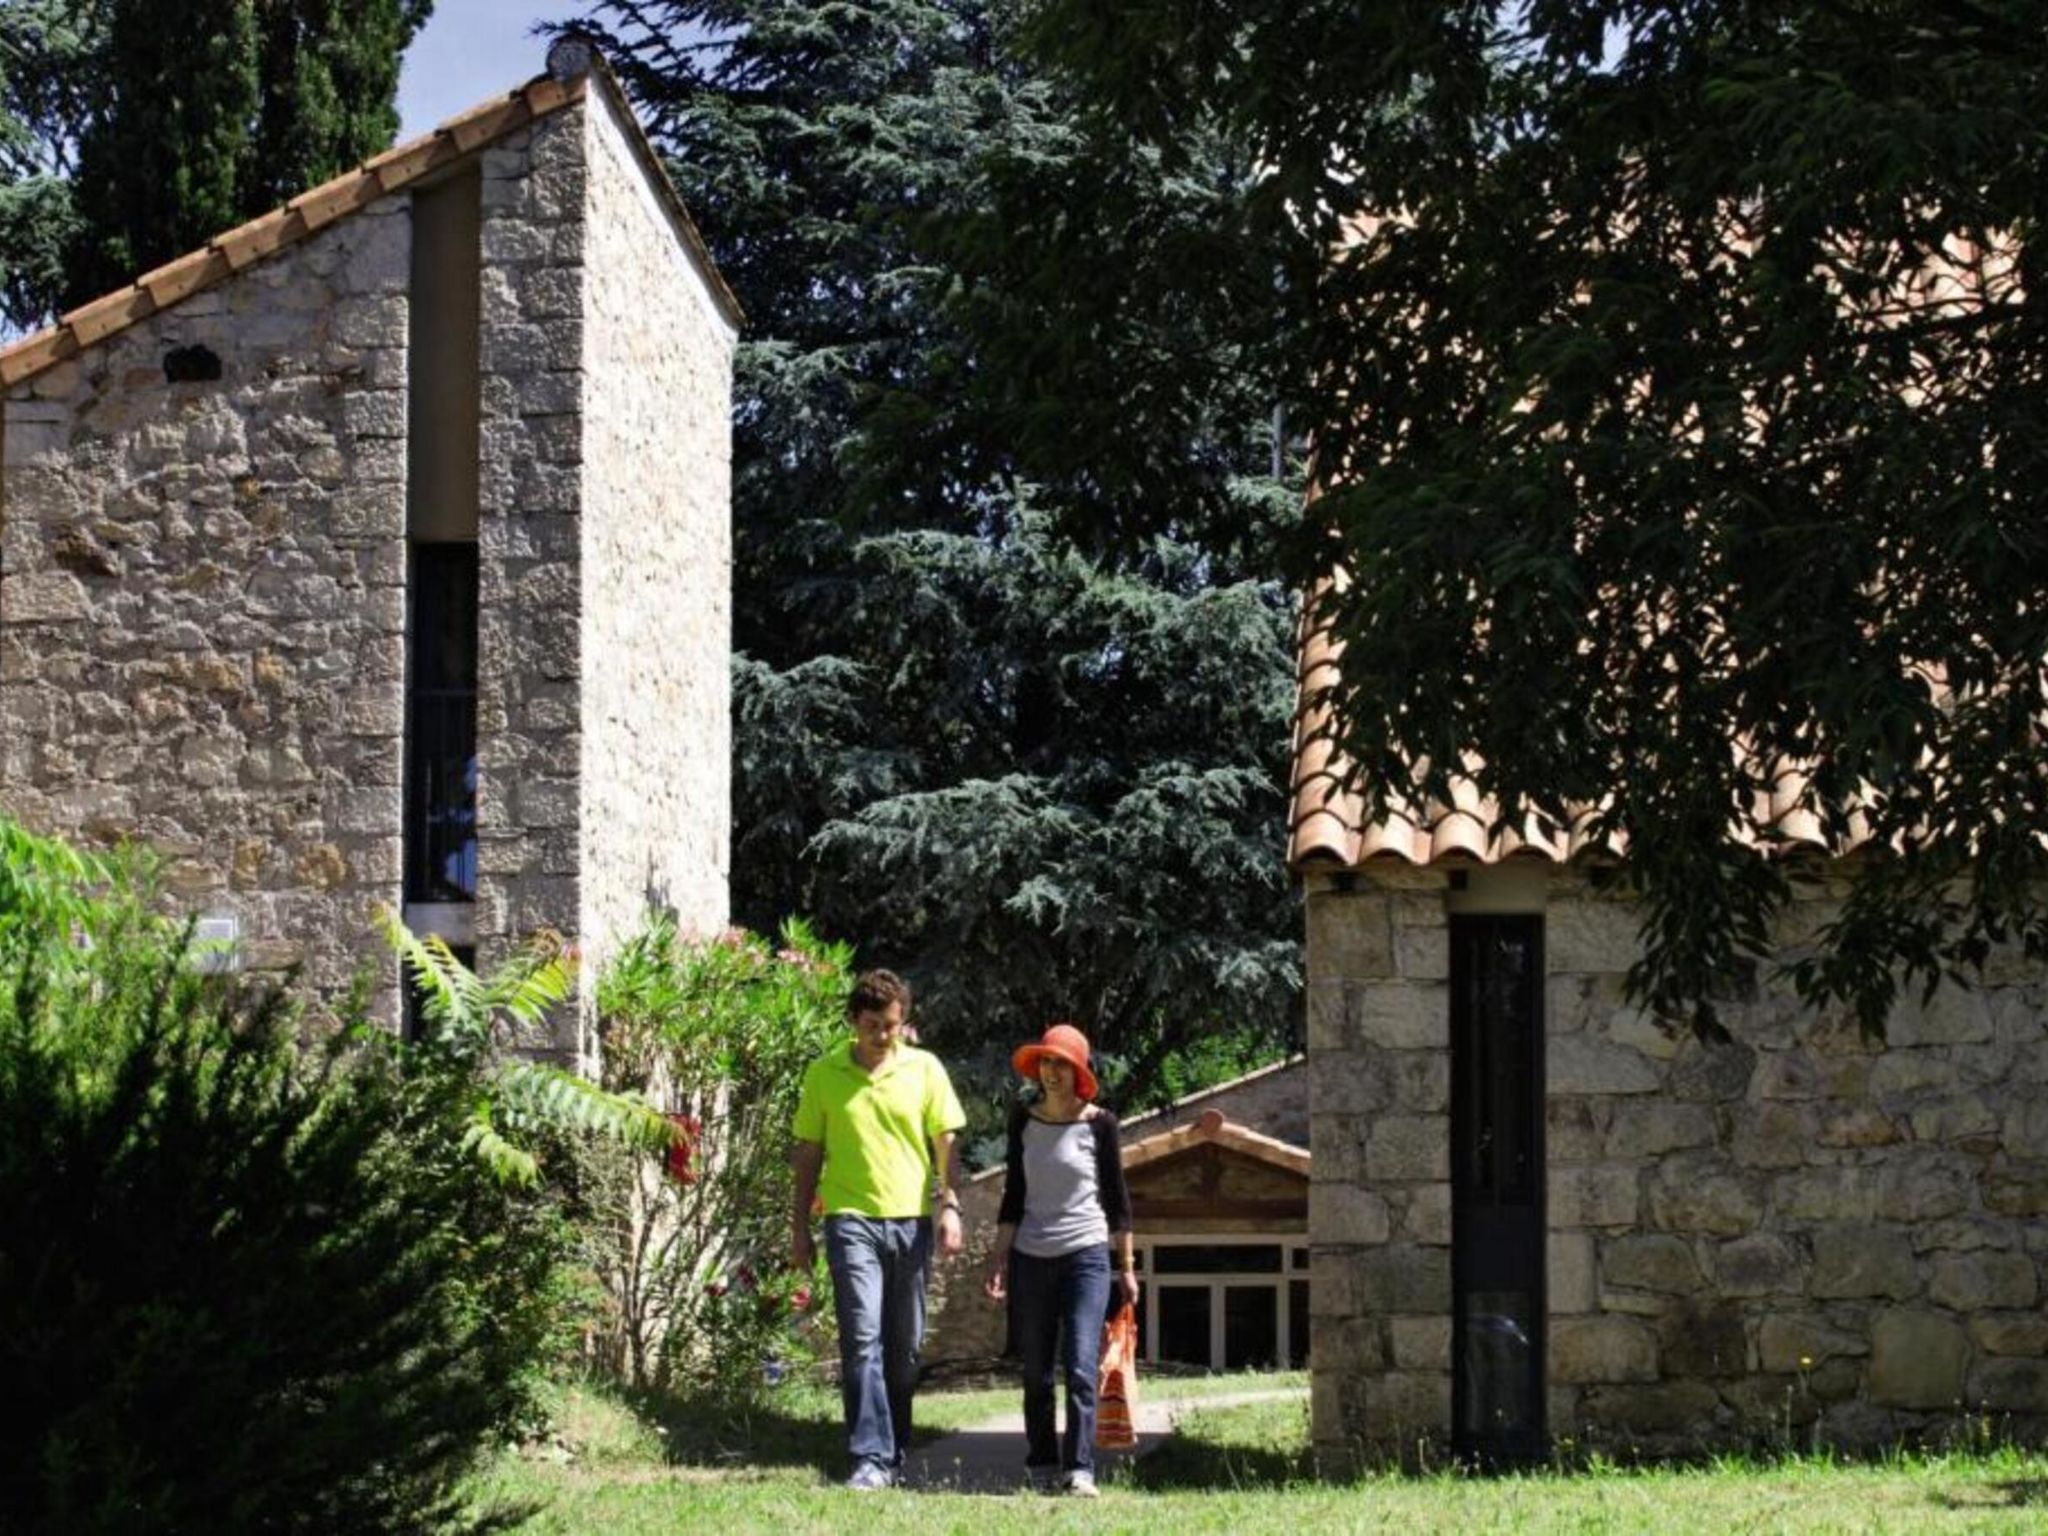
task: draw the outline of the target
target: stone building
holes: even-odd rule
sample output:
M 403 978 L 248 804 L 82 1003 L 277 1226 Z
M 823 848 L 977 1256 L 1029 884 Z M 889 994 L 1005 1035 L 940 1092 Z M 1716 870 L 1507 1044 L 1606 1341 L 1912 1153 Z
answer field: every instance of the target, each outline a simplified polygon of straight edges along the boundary
M 1133 1204 L 1134 1246 L 1141 1282 L 1139 1325 L 1141 1362 L 1195 1371 L 1299 1367 L 1306 1363 L 1309 1342 L 1308 1155 L 1308 1081 L 1304 1059 L 1297 1057 L 1186 1097 L 1170 1109 L 1134 1116 L 1121 1125 L 1123 1160 Z M 1006 1313 L 980 1294 L 1005 1178 L 1001 1163 L 965 1181 L 961 1193 L 967 1248 L 961 1259 L 940 1262 L 936 1285 L 938 1300 L 923 1357 L 934 1367 L 987 1366 L 1003 1351 Z
M 550 928 L 596 955 L 655 900 L 701 932 L 726 920 L 729 786 L 729 395 L 738 310 L 609 72 L 574 46 L 550 56 L 550 72 L 219 237 L 0 353 L 0 812 L 93 844 L 135 838 L 166 854 L 168 886 L 246 968 L 302 966 L 310 983 L 333 988 L 380 951 L 369 926 L 380 905 L 488 961 L 521 935 Z M 396 971 L 377 971 L 380 1013 L 398 1012 Z
M 1884 1045 L 1866 1041 L 1846 1011 L 1808 1009 L 1766 967 L 1722 1010 L 1731 1041 L 1708 1045 L 1631 1007 L 1622 980 L 1636 954 L 1640 909 L 1597 878 L 1599 853 L 1540 836 L 1490 838 L 1490 809 L 1472 799 L 1373 824 L 1330 750 L 1326 716 L 1311 709 L 1300 724 L 1290 856 L 1307 901 L 1314 1309 L 1312 1423 L 1318 1455 L 1333 1468 L 1435 1444 L 1495 1458 L 1544 1453 L 1554 1442 L 1661 1453 L 1813 1441 L 1856 1449 L 1944 1433 L 1968 1415 L 2025 1438 L 2048 1425 L 2048 972 L 2014 952 L 1994 956 L 1981 987 L 1897 1008 Z M 1796 958 L 1839 906 L 1843 868 L 1793 816 L 1785 834 L 1813 845 L 1814 881 L 1783 917 L 1777 957 Z M 1320 635 L 1304 652 L 1305 697 L 1316 698 L 1339 659 Z

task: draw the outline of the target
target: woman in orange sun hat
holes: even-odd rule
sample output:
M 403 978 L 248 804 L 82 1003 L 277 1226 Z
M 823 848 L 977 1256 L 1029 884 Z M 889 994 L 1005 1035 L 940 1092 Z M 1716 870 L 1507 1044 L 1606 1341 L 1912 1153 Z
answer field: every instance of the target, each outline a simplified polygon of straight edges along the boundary
M 994 1300 L 1009 1300 L 1011 1336 L 1022 1358 L 1028 1475 L 1034 1483 L 1084 1497 L 1095 1495 L 1094 1458 L 1099 1354 L 1104 1318 L 1112 1304 L 1134 1304 L 1137 1296 L 1129 1197 L 1124 1178 L 1116 1117 L 1093 1102 L 1099 1089 L 1085 1035 L 1072 1024 L 1058 1023 L 1012 1054 L 1013 1069 L 1040 1089 L 1037 1098 L 1014 1109 L 1008 1128 L 1005 1182 L 986 1291 Z M 1063 1437 L 1054 1430 L 1055 1369 L 1062 1356 L 1066 1367 L 1066 1417 Z

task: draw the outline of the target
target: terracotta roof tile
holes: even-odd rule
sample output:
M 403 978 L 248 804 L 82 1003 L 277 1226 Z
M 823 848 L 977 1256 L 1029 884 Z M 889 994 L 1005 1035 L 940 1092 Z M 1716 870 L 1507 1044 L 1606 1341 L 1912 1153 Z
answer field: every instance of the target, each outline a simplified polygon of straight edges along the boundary
M 453 162 L 514 129 L 584 99 L 589 75 L 561 81 L 542 75 L 506 95 L 473 107 L 419 138 L 386 151 L 262 215 L 215 237 L 208 245 L 166 263 L 127 286 L 67 313 L 49 328 L 0 349 L 0 389 L 18 384 L 60 361 L 282 249 Z M 637 142 L 635 150 L 676 220 L 677 232 L 712 288 L 714 299 L 736 327 L 744 317 L 651 148 L 646 143 L 609 68 L 599 59 L 593 72 L 616 98 Z
M 1328 583 L 1317 587 L 1305 604 L 1297 645 L 1298 687 L 1288 859 L 1291 867 L 1357 868 L 1384 859 L 1419 866 L 1468 863 L 1491 864 L 1519 858 L 1564 863 L 1587 857 L 1624 857 L 1625 842 L 1598 837 L 1591 827 L 1599 807 L 1589 804 L 1572 806 L 1567 827 L 1551 829 L 1530 818 L 1519 828 L 1498 826 L 1500 810 L 1465 773 L 1452 776 L 1447 802 L 1394 793 L 1384 816 L 1372 817 L 1350 761 L 1338 746 L 1334 691 L 1340 677 L 1342 646 L 1314 619 Z M 1852 813 L 1847 838 L 1831 842 L 1820 816 L 1803 803 L 1808 774 L 1796 764 L 1778 768 L 1755 807 L 1757 822 L 1769 829 L 1771 851 L 1803 850 L 1838 855 L 1853 851 L 1869 839 L 1862 815 Z

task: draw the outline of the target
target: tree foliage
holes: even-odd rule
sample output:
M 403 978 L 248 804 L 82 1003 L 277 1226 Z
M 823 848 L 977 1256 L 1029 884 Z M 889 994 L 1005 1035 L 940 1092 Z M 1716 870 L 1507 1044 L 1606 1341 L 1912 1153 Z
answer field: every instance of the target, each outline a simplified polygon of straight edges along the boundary
M 106 292 L 388 147 L 397 130 L 396 93 L 402 54 L 431 11 L 431 0 L 17 0 L 0 10 L 0 214 L 0 301 L 11 324 L 26 326 Z
M 1000 1078 L 1000 1045 L 1068 1014 L 1092 1030 L 1143 1096 L 1184 1041 L 1221 1028 L 1278 1047 L 1297 1027 L 1298 949 L 1281 851 L 1290 687 L 1288 596 L 1246 553 L 1294 518 L 1295 497 L 1274 469 L 1270 399 L 1231 371 L 1229 345 L 1188 324 L 1189 308 L 1132 273 L 1202 255 L 1250 168 L 1213 136 L 1187 172 L 1088 129 L 1062 85 L 1014 49 L 1015 6 L 995 0 L 623 4 L 596 6 L 601 42 L 642 110 L 751 320 L 739 354 L 736 414 L 736 912 L 763 929 L 794 911 L 914 978 L 929 1044 Z M 1128 384 L 1119 422 L 1043 397 L 1030 421 L 996 421 L 994 378 L 1024 335 L 1110 380 L 1112 343 L 1150 361 Z M 1051 277 L 1011 269 L 997 208 L 1075 232 L 1075 203 L 1128 215 L 1130 258 Z M 1157 503 L 1158 536 L 1101 560 L 1074 551 L 1109 495 Z M 1114 328 L 1069 323 L 1072 291 L 1089 286 L 1127 296 Z M 1201 391 L 1156 389 L 1171 372 L 1203 376 Z M 1196 481 L 1221 487 L 1212 500 L 1178 493 Z
M 1863 836 L 1853 894 L 1797 977 L 1811 997 L 1852 1000 L 1867 1027 L 1879 1028 L 1899 985 L 1966 973 L 2002 940 L 2048 953 L 2042 849 L 2048 823 L 2043 657 L 2048 654 L 2048 537 L 2041 223 L 2048 180 L 2048 35 L 2031 0 L 1698 0 L 1292 6 L 1270 11 L 1048 0 L 1036 22 L 1045 51 L 1084 76 L 1106 116 L 1169 158 L 1190 112 L 1217 113 L 1252 140 L 1265 173 L 1244 218 L 1281 270 L 1319 273 L 1286 286 L 1288 395 L 1314 437 L 1323 498 L 1301 575 L 1342 566 L 1351 579 L 1326 612 L 1346 648 L 1340 698 L 1348 748 L 1379 799 L 1469 772 L 1515 822 L 1528 812 L 1555 826 L 1592 805 L 1596 831 L 1622 838 L 1648 913 L 1636 986 L 1656 1005 L 1713 1027 L 1709 998 L 1749 954 L 1765 953 L 1793 866 L 1768 856 L 1788 790 L 1836 843 Z

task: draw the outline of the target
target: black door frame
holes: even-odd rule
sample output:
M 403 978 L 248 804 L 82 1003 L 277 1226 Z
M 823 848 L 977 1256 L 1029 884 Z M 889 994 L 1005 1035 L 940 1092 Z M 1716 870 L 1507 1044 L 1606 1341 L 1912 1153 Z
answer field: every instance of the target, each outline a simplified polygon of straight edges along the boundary
M 1547 1245 L 1544 1072 L 1545 984 L 1543 918 L 1535 915 L 1454 914 L 1450 918 L 1451 987 L 1452 1417 L 1454 1452 L 1484 1466 L 1523 1464 L 1547 1456 Z M 1494 1403 L 1519 1396 L 1523 1407 L 1519 1422 L 1478 1423 L 1473 1379 L 1490 1362 L 1508 1373 L 1485 1394 Z M 1490 1311 L 1476 1329 L 1471 1298 L 1487 1293 L 1524 1296 L 1520 1317 Z M 1507 974 L 1499 959 L 1513 950 L 1520 953 L 1520 979 Z

